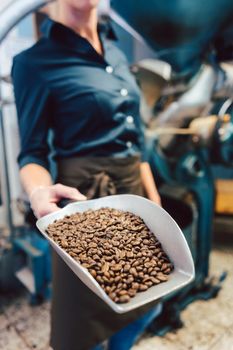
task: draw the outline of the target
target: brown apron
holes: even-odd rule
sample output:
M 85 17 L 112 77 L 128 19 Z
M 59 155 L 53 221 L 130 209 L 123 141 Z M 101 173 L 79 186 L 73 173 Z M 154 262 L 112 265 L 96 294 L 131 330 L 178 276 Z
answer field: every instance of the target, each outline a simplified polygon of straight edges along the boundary
M 53 254 L 53 288 L 52 311 L 51 345 L 54 350 L 89 350 L 96 345 L 108 338 L 113 334 L 151 309 L 156 303 L 154 302 L 125 314 L 117 314 L 87 287 L 86 287 L 55 252 Z M 70 186 L 76 187 L 89 198 L 96 198 L 112 194 L 120 194 L 127 193 L 143 195 L 143 191 L 140 178 L 140 163 L 139 158 L 135 157 L 127 158 L 115 158 L 90 157 L 86 158 L 76 158 L 59 161 L 58 166 L 58 182 Z

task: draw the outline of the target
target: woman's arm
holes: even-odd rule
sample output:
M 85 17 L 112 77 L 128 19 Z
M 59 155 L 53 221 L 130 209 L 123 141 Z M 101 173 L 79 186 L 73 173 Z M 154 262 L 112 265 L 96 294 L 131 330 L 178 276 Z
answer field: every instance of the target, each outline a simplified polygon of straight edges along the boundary
M 157 189 L 153 176 L 150 166 L 148 162 L 142 162 L 140 167 L 141 173 L 141 177 L 143 186 L 145 191 L 148 198 L 158 204 L 161 205 L 161 201 L 160 196 Z
M 38 218 L 58 210 L 61 209 L 56 205 L 62 198 L 66 198 L 76 200 L 84 200 L 87 198 L 81 194 L 77 189 L 59 184 L 53 185 L 51 176 L 49 172 L 43 167 L 37 164 L 31 163 L 21 168 L 20 173 L 21 180 L 24 188 L 28 196 L 30 201 L 31 207 L 36 217 Z
M 15 57 L 12 69 L 12 77 L 14 85 L 15 100 L 17 109 L 19 128 L 21 143 L 21 148 L 18 160 L 20 168 L 20 175 L 23 186 L 29 197 L 30 203 L 36 217 L 40 217 L 52 212 L 59 210 L 57 203 L 63 198 L 78 200 L 86 199 L 76 189 L 58 184 L 53 185 L 52 179 L 48 170 L 45 169 L 49 166 L 48 157 L 50 149 L 47 141 L 49 128 L 50 128 L 51 102 L 50 90 L 38 73 L 32 62 L 28 62 L 27 56 L 24 53 Z
M 21 168 L 20 172 L 20 176 L 22 184 L 25 190 L 29 197 L 30 197 L 31 193 L 37 188 L 41 186 L 51 186 L 53 182 L 50 173 L 43 167 L 37 164 L 30 163 Z

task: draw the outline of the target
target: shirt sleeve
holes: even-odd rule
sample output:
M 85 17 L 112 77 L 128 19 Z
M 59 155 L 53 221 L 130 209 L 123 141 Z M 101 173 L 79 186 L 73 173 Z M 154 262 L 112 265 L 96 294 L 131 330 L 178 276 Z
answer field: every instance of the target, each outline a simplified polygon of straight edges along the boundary
M 18 118 L 21 148 L 18 158 L 19 167 L 21 168 L 27 164 L 31 163 L 35 163 L 48 169 L 49 167 L 48 157 L 49 153 L 48 138 L 49 124 L 49 91 L 45 83 L 41 82 L 36 71 L 31 67 L 17 59 L 13 59 L 12 76 L 14 88 L 15 100 Z
M 141 158 L 141 162 L 148 162 L 149 160 L 148 150 L 147 147 L 145 137 L 145 132 L 143 124 L 142 126 L 142 122 L 140 119 L 140 142 Z

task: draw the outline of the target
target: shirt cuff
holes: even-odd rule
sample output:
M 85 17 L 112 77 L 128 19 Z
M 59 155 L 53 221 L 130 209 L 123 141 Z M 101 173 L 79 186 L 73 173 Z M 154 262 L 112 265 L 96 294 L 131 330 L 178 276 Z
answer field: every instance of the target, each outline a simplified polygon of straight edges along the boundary
M 35 164 L 39 165 L 43 167 L 49 171 L 49 164 L 48 160 L 43 159 L 35 157 L 36 156 L 29 155 L 28 156 L 20 157 L 19 155 L 18 160 L 19 168 L 21 169 L 23 167 L 28 164 Z
M 144 150 L 141 154 L 141 162 L 149 162 L 149 155 L 147 150 Z

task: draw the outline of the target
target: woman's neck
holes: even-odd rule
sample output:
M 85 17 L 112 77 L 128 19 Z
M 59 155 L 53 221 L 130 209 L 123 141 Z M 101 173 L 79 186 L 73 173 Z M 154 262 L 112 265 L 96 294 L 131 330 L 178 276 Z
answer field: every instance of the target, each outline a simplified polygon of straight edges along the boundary
M 98 23 L 97 9 L 95 8 L 86 11 L 82 11 L 78 10 L 62 2 L 59 5 L 58 12 L 56 18 L 57 21 L 70 28 L 83 37 L 87 39 L 100 54 L 102 53 L 102 49 L 97 30 L 97 21 Z

